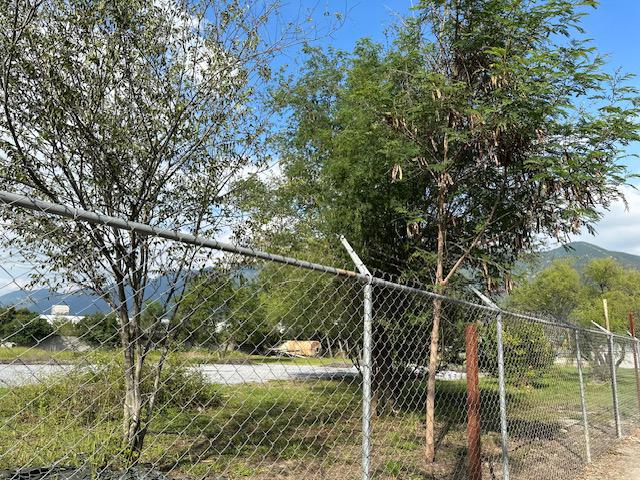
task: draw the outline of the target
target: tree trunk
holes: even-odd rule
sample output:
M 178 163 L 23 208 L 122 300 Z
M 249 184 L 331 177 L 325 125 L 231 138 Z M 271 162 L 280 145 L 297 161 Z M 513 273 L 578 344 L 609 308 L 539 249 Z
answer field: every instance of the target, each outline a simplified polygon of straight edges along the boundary
M 435 418 L 435 402 L 436 376 L 438 363 L 439 331 L 442 309 L 442 301 L 438 299 L 433 301 L 433 323 L 431 337 L 429 358 L 427 388 L 426 409 L 426 441 L 425 456 L 427 462 L 433 462 L 435 458 L 435 436 L 434 432 Z
M 433 319 L 429 355 L 426 407 L 425 454 L 425 458 L 427 462 L 432 463 L 435 458 L 435 436 L 434 432 L 435 420 L 435 403 L 436 377 L 439 355 L 439 336 L 442 311 L 442 300 L 436 298 L 433 302 Z M 444 260 L 446 236 L 444 224 L 445 218 L 445 193 L 441 183 L 438 199 L 438 225 L 436 270 L 435 279 L 436 286 L 440 289 L 445 286 L 444 275 Z
M 143 438 L 141 414 L 143 406 L 141 386 L 141 366 L 136 347 L 137 339 L 137 329 L 132 328 L 132 321 L 138 321 L 138 319 L 132 320 L 129 315 L 126 302 L 126 298 L 123 287 L 120 296 L 125 299 L 120 305 L 120 334 L 124 360 L 124 385 L 125 389 L 123 407 L 123 442 L 126 455 L 133 465 L 137 462 L 142 446 Z
M 615 364 L 616 366 L 617 367 L 621 367 L 620 366 L 624 361 L 626 357 L 626 348 L 624 343 L 620 344 L 620 346 L 621 351 L 618 359 L 617 359 Z
M 129 345 L 125 350 L 124 358 L 125 358 L 124 376 L 125 380 L 125 390 L 123 406 L 124 410 L 123 421 L 123 429 L 125 448 L 128 458 L 134 463 L 137 461 L 142 447 L 143 438 L 142 431 L 142 410 L 143 406 L 141 386 L 141 377 L 140 372 L 138 372 L 136 359 L 134 353 L 133 345 Z
M 134 379 L 130 382 L 125 382 L 124 419 L 124 436 L 127 455 L 134 464 L 139 457 L 142 446 L 143 439 L 141 434 L 142 430 L 141 420 L 142 408 L 142 397 L 139 383 Z

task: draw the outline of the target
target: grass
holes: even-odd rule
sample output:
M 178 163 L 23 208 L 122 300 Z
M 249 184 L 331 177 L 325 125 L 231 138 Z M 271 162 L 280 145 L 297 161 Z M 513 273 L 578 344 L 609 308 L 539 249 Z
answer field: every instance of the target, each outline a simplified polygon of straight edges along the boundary
M 9 363 L 16 362 L 29 364 L 50 363 L 72 363 L 82 356 L 80 353 L 68 350 L 57 352 L 52 352 L 37 348 L 31 347 L 20 347 L 4 348 L 0 348 L 0 363 Z
M 293 365 L 320 365 L 351 364 L 350 360 L 342 357 L 294 357 L 250 354 L 239 351 L 222 352 L 203 349 L 195 349 L 187 351 L 180 351 L 172 353 L 174 357 L 192 365 L 199 364 L 268 364 L 273 363 Z
M 160 410 L 148 435 L 143 460 L 163 469 L 196 475 L 204 469 L 210 472 L 232 472 L 241 477 L 256 471 L 255 458 L 276 456 L 281 460 L 297 459 L 329 450 L 327 440 L 339 421 L 359 416 L 358 387 L 340 382 L 320 381 L 311 385 L 301 382 L 272 382 L 266 385 L 215 386 L 215 396 L 212 402 L 205 401 L 194 407 L 172 404 Z M 41 385 L 0 390 L 0 416 L 7 424 L 0 433 L 0 468 L 10 468 L 19 465 L 48 465 L 64 457 L 66 463 L 76 463 L 90 451 L 91 463 L 98 465 L 112 462 L 119 454 L 120 416 L 116 404 L 106 404 L 88 416 L 84 410 L 92 410 L 96 402 L 96 395 L 85 399 L 86 404 L 75 403 L 71 412 L 68 403 L 56 405 L 55 398 L 64 399 L 64 392 L 43 395 Z M 353 441 L 353 434 L 334 436 L 336 442 Z M 189 396 L 182 391 L 181 397 Z
M 361 413 L 359 380 L 284 381 L 230 386 L 207 386 L 195 379 L 190 383 L 183 378 L 171 384 L 171 391 L 150 428 L 142 458 L 143 464 L 184 478 L 275 479 L 335 478 L 340 479 L 359 478 Z M 99 383 L 82 386 L 78 377 L 60 379 L 59 384 L 31 386 L 0 390 L 0 468 L 49 465 L 62 458 L 66 464 L 119 465 L 121 416 L 118 399 L 100 400 L 110 390 Z M 422 458 L 424 433 L 424 380 L 412 380 L 404 385 L 401 406 L 395 414 L 377 416 L 373 420 L 373 468 L 376 479 L 464 478 L 466 439 L 466 386 L 464 381 L 438 382 L 436 403 L 437 462 L 427 466 Z M 545 477 L 545 470 L 573 465 L 582 453 L 581 409 L 577 374 L 573 367 L 555 366 L 534 385 L 507 386 L 512 470 Z M 484 468 L 493 463 L 493 469 L 499 472 L 499 417 L 497 383 L 492 377 L 483 377 L 480 382 Z M 610 386 L 608 382 L 598 380 L 591 371 L 586 371 L 588 408 L 594 447 L 613 441 Z M 638 418 L 633 370 L 618 369 L 620 412 L 625 430 Z M 194 363 L 200 363 L 202 357 L 195 356 Z
M 203 349 L 193 349 L 189 350 L 172 352 L 171 355 L 175 362 L 187 365 L 208 364 L 266 364 L 273 363 L 293 365 L 311 365 L 318 366 L 323 365 L 350 364 L 350 360 L 339 357 L 304 357 L 306 358 L 247 354 L 239 351 L 221 352 Z M 0 364 L 16 363 L 29 364 L 57 363 L 64 364 L 86 363 L 92 361 L 104 361 L 110 359 L 117 359 L 121 356 L 120 351 L 95 349 L 90 353 L 67 350 L 54 352 L 34 347 L 14 347 L 12 348 L 0 348 Z M 149 356 L 150 361 L 155 361 L 159 356 L 158 351 L 152 351 Z

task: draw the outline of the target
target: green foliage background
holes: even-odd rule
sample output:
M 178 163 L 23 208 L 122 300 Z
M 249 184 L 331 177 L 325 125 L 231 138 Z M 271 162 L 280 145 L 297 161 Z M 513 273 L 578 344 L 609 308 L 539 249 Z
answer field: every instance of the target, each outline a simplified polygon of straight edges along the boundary
M 530 279 L 525 279 L 512 293 L 505 302 L 508 307 L 531 312 L 538 312 L 562 321 L 571 321 L 586 327 L 592 327 L 591 321 L 605 325 L 603 299 L 607 300 L 611 331 L 625 335 L 629 328 L 628 314 L 633 313 L 637 316 L 640 311 L 640 271 L 632 268 L 626 268 L 612 258 L 600 258 L 588 261 L 582 271 L 576 270 L 571 259 L 562 259 L 554 261 L 551 265 Z
M 39 318 L 39 314 L 30 311 L 26 309 L 17 309 L 10 307 L 0 309 L 0 341 L 11 342 L 19 346 L 25 346 L 27 347 L 36 345 L 54 332 L 53 328 L 46 320 Z

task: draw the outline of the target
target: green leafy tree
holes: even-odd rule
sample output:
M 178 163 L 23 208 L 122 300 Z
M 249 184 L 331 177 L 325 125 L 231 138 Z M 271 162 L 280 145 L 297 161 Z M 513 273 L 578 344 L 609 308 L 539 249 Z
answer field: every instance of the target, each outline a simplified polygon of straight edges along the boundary
M 521 310 L 551 317 L 561 321 L 567 321 L 575 310 L 585 298 L 585 289 L 579 272 L 575 269 L 571 260 L 562 259 L 555 261 L 548 267 L 531 279 L 526 281 L 513 290 L 507 302 L 508 306 Z
M 0 158 L 0 188 L 27 196 L 173 230 L 187 230 L 196 235 L 215 236 L 226 224 L 232 207 L 226 198 L 237 188 L 237 179 L 263 166 L 268 157 L 261 145 L 268 121 L 257 107 L 258 93 L 269 80 L 271 59 L 282 47 L 302 38 L 297 24 L 265 34 L 279 2 L 241 2 L 237 0 L 100 1 L 62 0 L 25 1 L 11 0 L 0 9 Z M 184 278 L 197 260 L 195 249 L 124 231 L 10 209 L 3 211 L 9 246 L 28 253 L 26 260 L 38 265 L 45 259 L 50 275 L 33 277 L 34 283 L 48 283 L 51 288 L 71 286 L 88 289 L 107 302 L 116 314 L 124 360 L 123 450 L 133 462 L 138 460 L 159 392 L 169 337 L 157 342 L 154 334 L 142 335 L 142 315 L 153 278 L 166 275 L 170 280 L 162 304 L 171 324 L 176 325 L 175 307 L 184 288 Z M 162 346 L 161 360 L 148 370 L 158 381 L 142 384 L 150 342 Z
M 603 299 L 607 299 L 610 328 L 613 332 L 624 335 L 628 329 L 627 320 L 628 312 L 636 312 L 640 295 L 640 276 L 637 270 L 625 268 L 612 258 L 598 258 L 587 262 L 581 275 L 574 267 L 572 260 L 558 260 L 529 280 L 516 287 L 506 302 L 509 306 L 535 313 L 547 315 L 561 321 L 570 321 L 586 327 L 592 327 L 592 321 L 604 326 Z M 605 379 L 609 374 L 608 346 L 605 337 L 585 335 L 581 337 L 581 353 L 594 366 L 596 375 Z M 616 351 L 615 361 L 617 365 L 624 361 L 627 351 L 623 342 Z M 573 345 L 573 339 L 566 338 L 566 344 Z M 533 345 L 538 337 L 532 337 L 531 341 Z
M 195 345 L 203 347 L 208 347 L 224 345 L 228 340 L 222 333 L 222 327 L 227 319 L 230 301 L 233 297 L 235 288 L 228 273 L 221 272 L 216 269 L 199 275 L 192 280 L 188 286 L 179 308 L 179 313 L 181 328 L 181 341 L 189 345 Z
M 591 326 L 591 321 L 606 326 L 603 302 L 606 298 L 610 330 L 625 336 L 629 329 L 628 322 L 628 313 L 637 311 L 640 294 L 640 277 L 637 271 L 625 268 L 613 258 L 605 258 L 591 260 L 585 267 L 584 274 L 584 280 L 591 293 L 588 299 L 579 306 L 574 313 L 576 320 L 586 326 Z M 609 352 L 605 342 L 590 338 L 585 349 L 596 368 L 596 372 L 603 379 L 609 375 Z M 624 360 L 627 353 L 626 345 L 623 341 L 616 350 L 615 363 L 619 366 Z
M 592 327 L 591 321 L 605 326 L 603 306 L 603 298 L 607 299 L 610 330 L 625 336 L 628 329 L 627 313 L 637 310 L 638 297 L 634 297 L 618 290 L 612 290 L 604 294 L 588 298 L 574 311 L 573 315 L 577 322 L 587 327 Z M 586 345 L 581 346 L 581 350 L 592 362 L 601 378 L 606 378 L 609 374 L 608 346 L 605 337 L 585 339 Z M 624 361 L 627 351 L 625 342 L 620 342 L 616 354 L 615 360 L 617 367 Z
M 543 325 L 533 322 L 517 320 L 505 322 L 503 336 L 504 367 L 507 381 L 517 384 L 535 385 L 535 380 L 540 378 L 553 364 L 555 359 L 554 347 L 547 337 Z M 495 325 L 489 324 L 482 327 L 482 346 L 479 353 L 479 362 L 483 369 L 496 376 L 498 363 L 496 332 Z
M 353 298 L 352 282 L 344 282 L 344 279 L 316 272 L 302 275 L 298 269 L 268 265 L 261 272 L 258 281 L 264 287 L 260 289 L 260 300 L 267 324 L 276 326 L 280 338 L 288 340 L 318 340 L 329 351 L 341 344 L 346 347 L 348 352 L 359 353 L 359 349 L 355 347 L 361 337 L 353 331 Z
M 217 267 L 194 278 L 188 287 L 180 307 L 179 315 L 186 342 L 208 346 L 235 347 L 251 353 L 263 352 L 285 340 L 319 340 L 328 351 L 340 346 L 357 357 L 360 351 L 356 347 L 358 337 L 350 327 L 354 317 L 353 308 L 352 282 L 315 272 L 302 272 L 300 269 L 271 263 L 250 265 L 240 265 L 229 267 Z M 293 255 L 316 261 L 324 255 L 324 244 L 307 244 L 307 251 L 296 251 Z
M 267 318 L 262 300 L 264 285 L 254 280 L 246 283 L 236 290 L 229 309 L 228 320 L 225 326 L 225 335 L 232 339 L 239 349 L 249 353 L 263 353 L 270 348 L 276 345 L 281 336 L 277 324 Z
M 358 326 L 360 317 L 360 304 L 354 301 L 360 285 L 344 278 L 317 272 L 309 272 L 302 274 L 300 269 L 266 263 L 260 270 L 255 283 L 259 291 L 260 302 L 265 321 L 277 334 L 278 340 L 319 340 L 327 353 L 333 354 L 335 349 L 339 349 L 353 360 L 357 367 L 361 352 L 361 330 Z M 269 235 L 269 240 L 289 247 L 279 251 L 307 261 L 332 265 L 351 265 L 351 260 L 343 258 L 344 250 L 336 250 L 327 239 L 311 236 L 305 226 L 299 226 L 289 231 L 275 231 Z
M 628 313 L 637 309 L 639 297 L 630 295 L 620 290 L 612 290 L 602 295 L 592 296 L 586 299 L 574 310 L 573 316 L 576 321 L 585 326 L 591 326 L 592 321 L 604 326 L 605 322 L 604 314 L 603 299 L 607 299 L 607 307 L 609 318 L 610 330 L 616 333 L 625 335 L 628 328 Z
M 219 347 L 223 353 L 232 347 L 241 349 L 250 353 L 257 353 L 273 346 L 275 331 L 272 325 L 266 321 L 260 300 L 260 288 L 255 278 L 247 278 L 240 267 L 229 268 L 216 268 L 193 279 L 187 290 L 179 312 L 184 341 L 189 344 L 208 347 Z M 254 272 L 250 271 L 252 277 Z
M 0 308 L 0 341 L 5 342 L 11 342 L 17 345 L 29 347 L 36 346 L 43 340 L 50 336 L 54 333 L 54 328 L 45 320 L 40 318 L 39 314 L 35 313 L 23 308 L 20 309 L 10 308 Z
M 530 279 L 525 280 L 515 287 L 505 302 L 507 306 L 533 313 L 545 315 L 561 321 L 574 321 L 584 326 L 590 327 L 592 321 L 603 324 L 604 320 L 603 299 L 607 299 L 611 331 L 624 334 L 628 328 L 627 316 L 630 311 L 635 311 L 640 297 L 640 272 L 634 269 L 627 269 L 613 258 L 599 258 L 588 261 L 581 272 L 575 269 L 573 259 L 563 259 L 557 260 Z
M 400 269 L 420 251 L 421 279 L 445 293 L 463 270 L 483 279 L 493 288 L 522 252 L 534 247 L 541 233 L 561 240 L 598 220 L 600 208 L 621 197 L 626 178 L 620 159 L 624 146 L 638 138 L 638 93 L 620 78 L 605 73 L 602 60 L 584 37 L 580 25 L 584 7 L 597 2 L 574 0 L 517 1 L 505 0 L 421 0 L 413 16 L 404 20 L 387 48 L 362 40 L 351 55 L 309 51 L 310 58 L 300 78 L 288 80 L 276 99 L 289 114 L 288 130 L 282 135 L 285 183 L 277 186 L 289 200 L 293 210 L 319 222 L 325 233 L 347 233 L 367 264 L 375 265 L 376 250 L 394 253 L 400 260 Z M 426 404 L 426 458 L 434 460 L 434 404 L 442 303 L 434 301 Z
M 588 285 L 598 293 L 602 294 L 619 286 L 625 273 L 623 267 L 614 259 L 609 257 L 605 258 L 595 259 L 591 261 L 585 266 L 584 275 Z

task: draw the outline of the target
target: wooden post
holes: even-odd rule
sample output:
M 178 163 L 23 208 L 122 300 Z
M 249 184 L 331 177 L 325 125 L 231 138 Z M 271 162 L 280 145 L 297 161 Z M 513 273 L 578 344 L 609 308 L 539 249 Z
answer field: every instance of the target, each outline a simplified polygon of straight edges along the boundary
M 633 353 L 634 369 L 636 380 L 636 385 L 638 401 L 638 406 L 640 410 L 640 375 L 638 361 L 638 348 L 637 341 L 635 333 L 635 325 L 634 316 L 632 312 L 628 312 L 629 325 L 629 329 L 632 339 L 632 349 Z
M 478 338 L 477 325 L 473 324 L 467 326 L 465 330 L 466 362 L 467 402 L 467 406 L 468 422 L 467 426 L 468 448 L 468 474 L 467 478 L 470 480 L 481 480 L 482 476 L 480 437 L 480 397 L 478 375 Z

